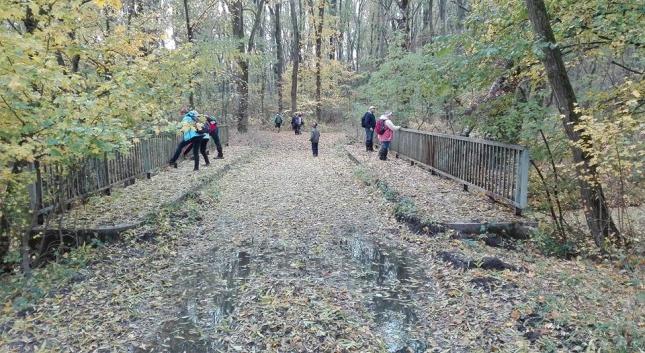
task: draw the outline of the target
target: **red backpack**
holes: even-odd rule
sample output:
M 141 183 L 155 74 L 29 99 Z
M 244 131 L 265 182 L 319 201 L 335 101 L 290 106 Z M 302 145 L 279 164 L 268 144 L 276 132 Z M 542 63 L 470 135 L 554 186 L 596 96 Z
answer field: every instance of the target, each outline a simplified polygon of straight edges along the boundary
M 378 135 L 381 135 L 385 133 L 386 129 L 385 119 L 378 119 L 376 123 L 375 130 Z
M 217 130 L 217 123 L 215 121 L 212 121 L 208 122 L 208 133 L 211 134 L 215 134 Z

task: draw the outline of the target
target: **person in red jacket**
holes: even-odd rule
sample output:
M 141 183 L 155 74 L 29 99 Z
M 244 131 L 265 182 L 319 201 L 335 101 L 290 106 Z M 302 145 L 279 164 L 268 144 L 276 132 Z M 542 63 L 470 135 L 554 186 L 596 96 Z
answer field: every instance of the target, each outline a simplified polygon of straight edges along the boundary
M 399 130 L 401 126 L 397 126 L 390 120 L 393 116 L 393 112 L 387 112 L 380 117 L 376 123 L 375 130 L 381 145 L 379 152 L 379 160 L 387 160 L 387 156 L 390 144 L 392 140 L 394 135 L 394 131 Z

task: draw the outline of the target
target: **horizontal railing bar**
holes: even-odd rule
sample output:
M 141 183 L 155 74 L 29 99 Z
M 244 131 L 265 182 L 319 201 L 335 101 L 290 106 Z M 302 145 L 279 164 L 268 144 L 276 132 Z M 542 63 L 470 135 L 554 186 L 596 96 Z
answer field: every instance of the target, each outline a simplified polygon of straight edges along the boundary
M 152 136 L 133 144 L 126 153 L 117 152 L 112 156 L 85 158 L 79 163 L 80 167 L 76 170 L 63 177 L 63 193 L 70 196 L 64 197 L 63 203 L 67 205 L 76 200 L 84 199 L 93 194 L 107 190 L 119 184 L 141 177 L 164 167 L 178 140 L 180 135 L 167 133 Z M 32 209 L 40 215 L 54 211 L 53 202 L 42 200 L 42 190 L 51 190 L 51 186 L 55 184 L 54 180 L 58 177 L 47 165 L 39 165 L 39 170 L 50 170 L 45 175 L 37 172 L 37 179 L 32 188 L 38 192 L 30 192 Z M 229 141 L 228 125 L 220 125 L 220 140 L 222 144 L 228 145 Z M 209 150 L 215 147 L 213 143 L 209 145 Z M 143 143 L 147 145 L 144 149 Z
M 522 146 L 503 143 L 500 142 L 476 138 L 454 135 L 432 132 L 423 131 L 412 129 L 406 128 L 402 128 L 398 131 L 428 135 L 432 135 L 442 137 L 470 142 L 479 143 L 495 146 L 503 147 L 518 150 L 524 150 L 527 148 Z
M 461 179 L 439 169 L 435 168 L 417 160 L 404 155 L 399 155 L 399 158 L 406 160 L 412 161 L 421 166 L 428 169 L 432 170 L 438 174 L 445 177 L 470 186 L 474 187 L 474 188 L 483 192 L 488 196 L 492 197 L 496 200 L 505 202 L 512 206 L 519 207 L 521 206 L 521 204 L 512 200 L 502 196 L 494 193 L 481 187 Z
M 390 148 L 400 157 L 414 162 L 439 174 L 463 184 L 465 189 L 471 186 L 482 191 L 496 200 L 502 200 L 516 208 L 516 213 L 527 206 L 528 184 L 528 165 L 529 155 L 527 147 L 493 141 L 453 135 L 402 128 L 395 133 Z M 356 136 L 360 138 L 364 133 L 364 129 L 355 129 Z

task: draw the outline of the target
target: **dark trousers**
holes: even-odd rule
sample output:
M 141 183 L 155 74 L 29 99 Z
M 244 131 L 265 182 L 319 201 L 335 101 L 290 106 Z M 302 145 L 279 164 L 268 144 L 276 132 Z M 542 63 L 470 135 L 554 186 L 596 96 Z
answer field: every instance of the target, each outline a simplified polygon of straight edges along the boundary
M 365 141 L 366 151 L 373 151 L 373 135 L 374 131 L 370 128 L 365 128 L 365 135 L 366 139 Z
M 365 128 L 366 141 L 366 144 L 370 144 L 370 146 L 373 142 L 373 130 L 370 128 Z
M 311 143 L 312 147 L 313 156 L 316 157 L 318 156 L 318 142 L 313 142 Z
M 178 146 L 173 156 L 170 161 L 170 162 L 175 164 L 181 153 L 182 149 L 190 144 L 193 151 L 194 165 L 194 169 L 197 170 L 199 169 L 199 148 L 192 148 L 195 144 L 199 144 L 203 136 L 198 135 L 189 140 L 181 142 Z
M 389 149 L 389 148 L 391 141 L 383 141 L 382 143 L 381 141 L 381 146 L 379 152 L 379 159 L 382 160 L 387 160 L 387 156 Z
M 210 135 L 214 142 L 218 153 L 217 158 L 223 158 L 223 152 L 222 147 L 219 136 L 218 132 L 215 133 Z
M 206 166 L 210 164 L 208 157 L 207 151 L 207 147 L 209 140 L 210 139 L 206 139 L 202 138 L 199 149 L 200 149 L 200 152 L 204 158 Z

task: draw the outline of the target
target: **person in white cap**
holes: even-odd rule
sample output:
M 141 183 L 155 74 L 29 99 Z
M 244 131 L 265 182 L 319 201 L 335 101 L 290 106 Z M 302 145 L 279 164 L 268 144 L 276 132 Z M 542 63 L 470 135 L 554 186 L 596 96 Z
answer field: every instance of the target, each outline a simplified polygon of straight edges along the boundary
M 374 151 L 373 146 L 373 137 L 374 129 L 376 125 L 376 119 L 374 114 L 375 110 L 375 106 L 370 106 L 368 110 L 364 115 L 361 120 L 361 125 L 365 130 L 365 141 L 366 151 L 370 152 Z
M 394 135 L 394 131 L 399 130 L 401 126 L 397 126 L 390 120 L 393 116 L 393 112 L 385 112 L 379 119 L 376 124 L 375 129 L 379 140 L 381 144 L 381 147 L 379 151 L 379 160 L 387 160 L 387 156 L 390 144 L 392 140 Z

